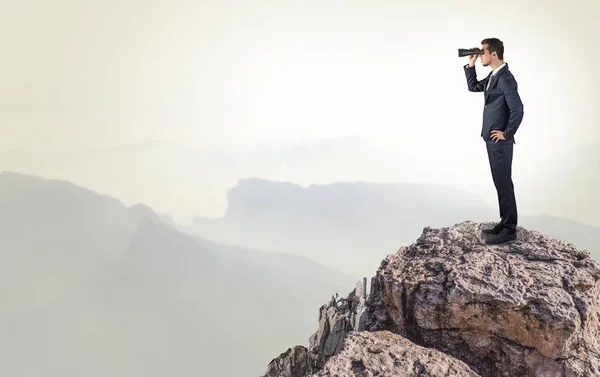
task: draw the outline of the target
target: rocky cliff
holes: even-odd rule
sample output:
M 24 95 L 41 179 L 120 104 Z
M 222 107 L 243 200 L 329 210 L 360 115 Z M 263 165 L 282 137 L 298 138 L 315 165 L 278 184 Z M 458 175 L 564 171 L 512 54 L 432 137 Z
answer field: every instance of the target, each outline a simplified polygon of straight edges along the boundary
M 468 221 L 449 227 L 434 229 L 427 227 L 416 241 L 384 259 L 368 287 L 366 278 L 345 298 L 334 295 L 330 302 L 320 308 L 318 315 L 318 330 L 309 339 L 308 347 L 298 345 L 281 354 L 268 365 L 265 377 L 352 376 L 402 376 L 569 377 L 600 376 L 599 308 L 600 282 L 600 265 L 591 258 L 588 251 L 536 231 L 519 228 L 518 240 L 510 244 L 489 246 L 485 244 L 481 229 L 490 225 Z

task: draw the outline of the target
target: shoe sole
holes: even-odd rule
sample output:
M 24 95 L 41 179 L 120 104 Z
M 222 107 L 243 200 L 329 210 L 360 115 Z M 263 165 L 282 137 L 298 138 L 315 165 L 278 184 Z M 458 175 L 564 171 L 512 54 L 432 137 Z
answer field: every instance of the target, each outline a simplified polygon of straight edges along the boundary
M 486 245 L 491 246 L 500 246 L 510 244 L 515 242 L 519 239 L 513 239 L 515 240 L 511 240 L 500 243 L 485 243 Z

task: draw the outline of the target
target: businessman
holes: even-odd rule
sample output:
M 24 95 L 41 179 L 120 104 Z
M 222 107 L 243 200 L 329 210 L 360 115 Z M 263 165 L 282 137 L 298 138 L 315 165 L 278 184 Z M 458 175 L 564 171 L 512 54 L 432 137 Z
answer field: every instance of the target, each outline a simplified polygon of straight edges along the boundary
M 498 198 L 501 221 L 493 227 L 482 230 L 484 234 L 494 236 L 486 240 L 486 244 L 503 244 L 517 239 L 517 224 L 518 216 L 512 176 L 513 147 L 515 143 L 515 135 L 523 118 L 523 106 L 518 92 L 517 83 L 507 64 L 503 61 L 504 49 L 503 42 L 496 38 L 486 38 L 481 42 L 483 55 L 469 55 L 469 62 L 464 67 L 468 88 L 472 92 L 484 92 L 483 122 L 481 136 L 485 142 L 492 175 Z M 483 80 L 477 80 L 475 66 L 476 60 L 480 57 L 483 66 L 492 68 L 492 72 Z

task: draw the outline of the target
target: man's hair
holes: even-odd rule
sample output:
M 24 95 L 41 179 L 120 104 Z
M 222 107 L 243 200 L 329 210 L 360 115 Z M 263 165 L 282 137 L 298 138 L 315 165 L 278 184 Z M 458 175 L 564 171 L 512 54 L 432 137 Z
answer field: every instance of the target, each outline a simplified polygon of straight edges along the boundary
M 497 55 L 500 60 L 503 60 L 503 56 L 504 50 L 503 42 L 497 38 L 487 38 L 482 40 L 481 44 L 487 44 L 488 46 L 488 50 L 490 54 L 495 51 Z

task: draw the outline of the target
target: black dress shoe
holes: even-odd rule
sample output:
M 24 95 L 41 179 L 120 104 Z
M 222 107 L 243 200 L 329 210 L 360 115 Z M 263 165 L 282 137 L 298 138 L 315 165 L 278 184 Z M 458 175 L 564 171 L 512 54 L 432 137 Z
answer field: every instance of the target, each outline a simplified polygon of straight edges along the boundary
M 506 230 L 502 230 L 497 236 L 487 240 L 485 242 L 490 245 L 495 245 L 502 244 L 513 241 L 517 239 L 517 235 L 516 231 L 510 232 Z
M 502 231 L 503 227 L 501 224 L 497 224 L 492 228 L 486 228 L 482 230 L 483 235 L 484 234 L 493 235 L 497 235 Z

